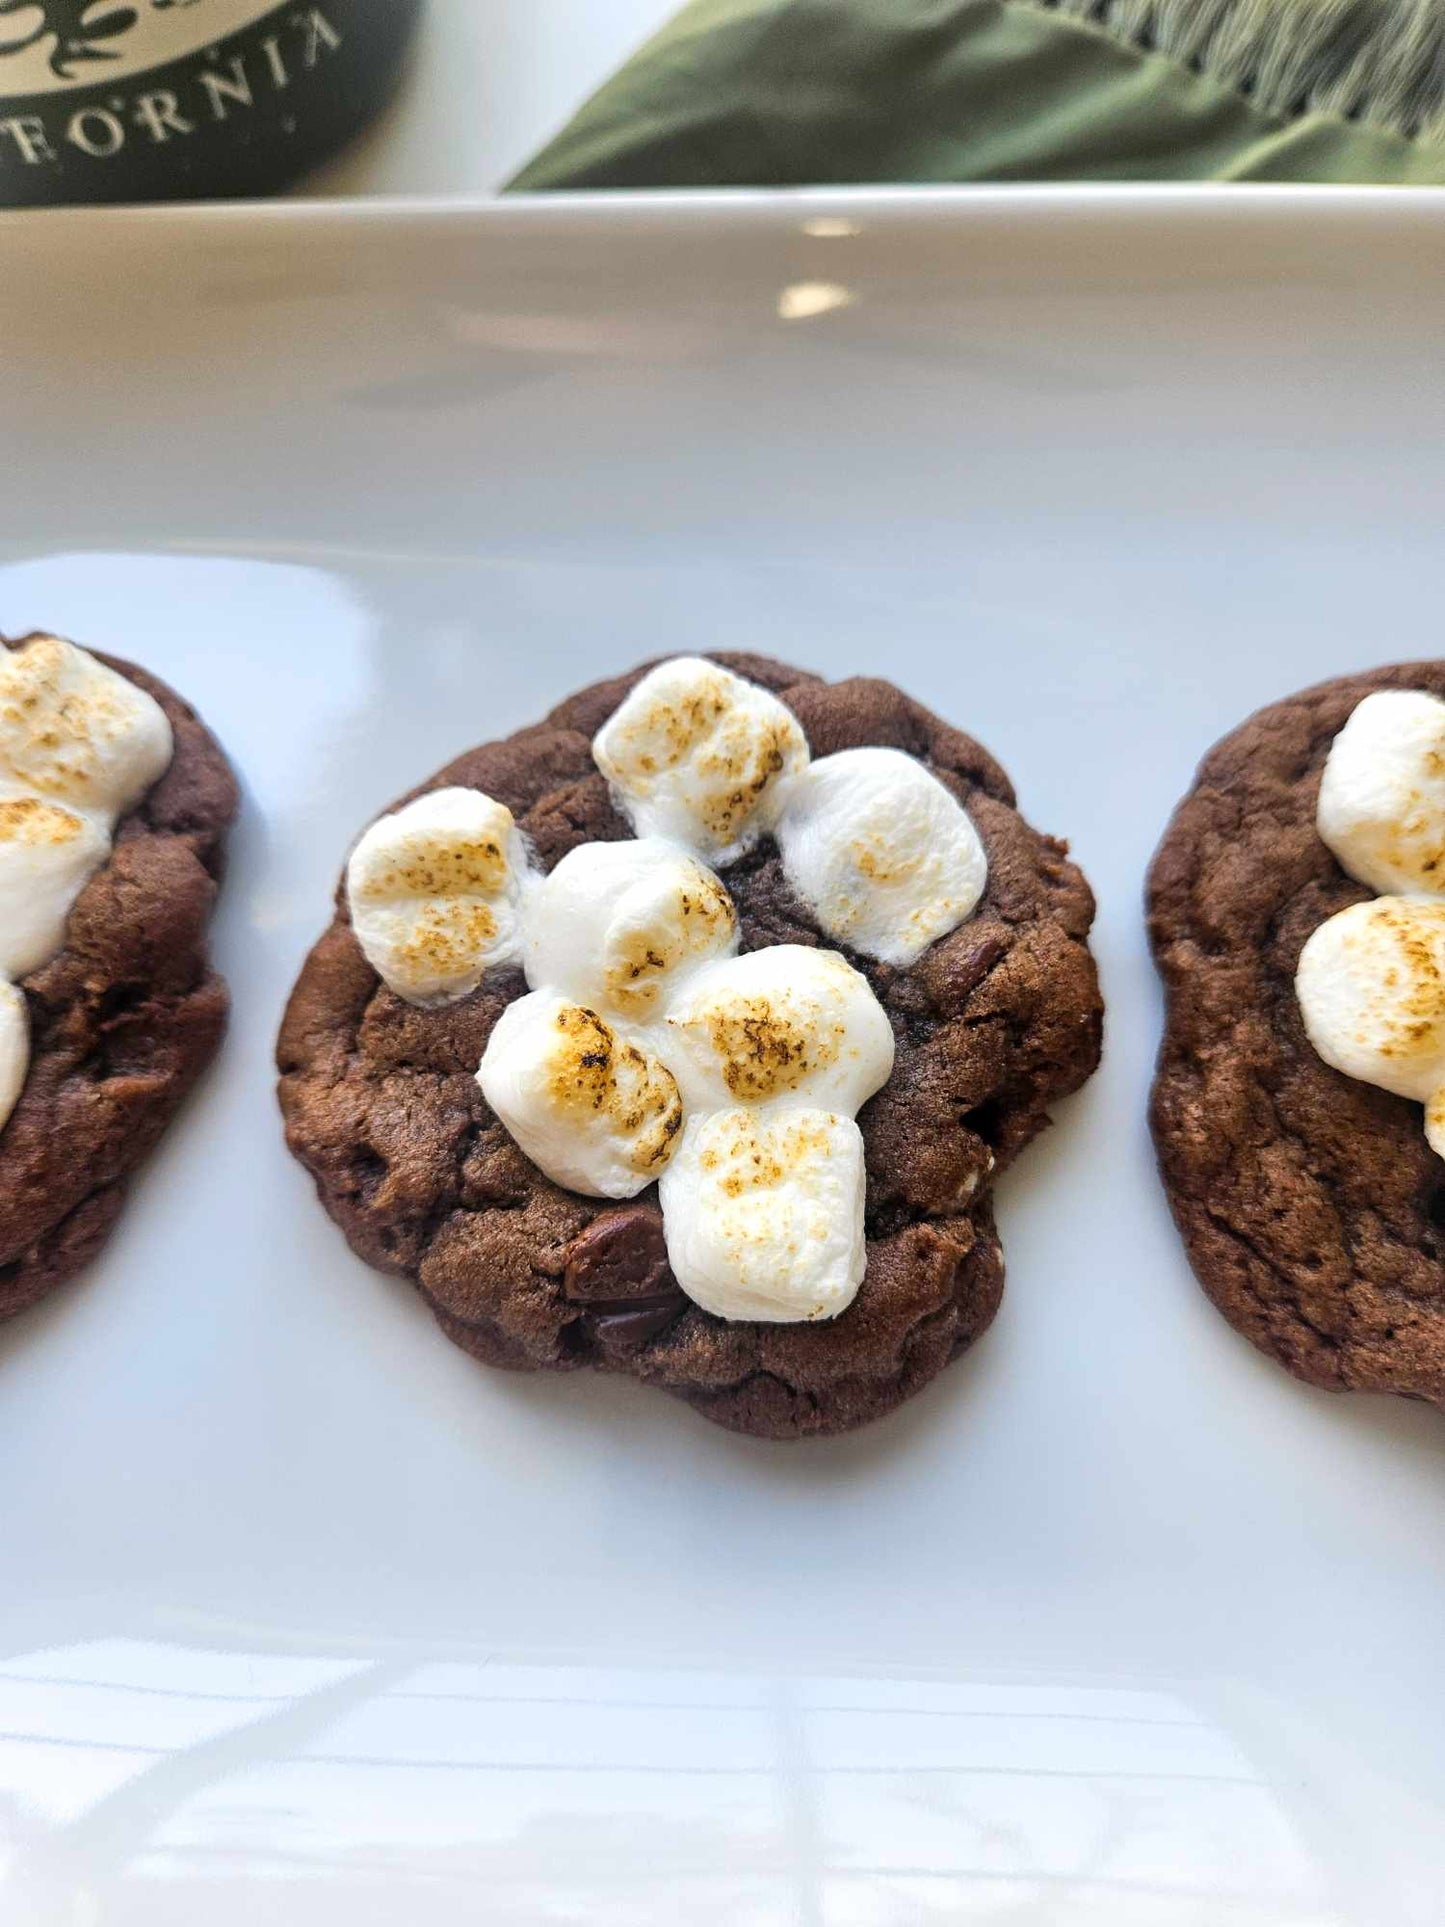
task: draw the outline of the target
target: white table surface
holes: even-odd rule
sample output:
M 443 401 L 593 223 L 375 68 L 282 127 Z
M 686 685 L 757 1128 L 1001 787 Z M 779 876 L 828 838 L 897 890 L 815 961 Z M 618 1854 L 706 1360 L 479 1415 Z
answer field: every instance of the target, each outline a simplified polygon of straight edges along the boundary
M 567 120 L 576 107 L 681 4 L 681 0 L 464 0 L 430 0 L 413 64 L 396 105 L 356 147 L 301 187 L 301 194 L 326 196 L 471 194 L 494 191 Z

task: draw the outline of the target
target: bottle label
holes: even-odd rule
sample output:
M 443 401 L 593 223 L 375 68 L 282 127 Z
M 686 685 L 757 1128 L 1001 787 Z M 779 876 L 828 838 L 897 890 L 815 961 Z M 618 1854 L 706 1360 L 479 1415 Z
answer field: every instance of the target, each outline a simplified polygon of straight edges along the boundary
M 0 0 L 0 204 L 140 199 L 270 192 L 335 150 L 382 105 L 399 71 L 421 0 L 262 0 Z
M 108 82 L 117 82 L 199 50 L 258 21 L 275 9 L 275 0 L 165 0 L 132 0 L 132 4 L 109 4 L 101 0 L 0 0 L 0 96 L 41 95 Z

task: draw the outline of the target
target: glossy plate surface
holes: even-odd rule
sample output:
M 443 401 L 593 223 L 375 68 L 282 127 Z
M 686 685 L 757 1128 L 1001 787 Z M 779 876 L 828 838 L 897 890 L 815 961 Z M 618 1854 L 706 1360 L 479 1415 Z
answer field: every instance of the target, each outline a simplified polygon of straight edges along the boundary
M 224 1057 L 149 1170 L 94 1275 L 0 1334 L 0 1915 L 5 1927 L 451 1927 L 891 1927 L 960 1922 L 1058 1927 L 1436 1927 L 1445 1875 L 1445 1420 L 1430 1408 L 1306 1391 L 1235 1338 L 1191 1283 L 1152 1171 L 1143 1110 L 1160 1009 L 1138 917 L 1143 866 L 1200 753 L 1258 704 L 1330 673 L 1441 649 L 1445 196 L 1083 191 L 147 213 L 0 220 L 0 630 L 49 626 L 149 663 L 198 703 L 234 756 L 248 795 L 217 940 L 238 1008 Z M 882 671 L 984 739 L 1010 768 L 1029 816 L 1070 839 L 1096 886 L 1110 1030 L 1104 1070 L 1003 1190 L 1009 1293 L 992 1334 L 901 1415 L 845 1442 L 782 1449 L 730 1437 L 629 1383 L 489 1375 L 447 1344 L 410 1291 L 353 1261 L 282 1148 L 268 1056 L 280 1008 L 353 834 L 384 802 L 462 747 L 531 721 L 570 688 L 664 649 L 764 649 L 835 674 Z

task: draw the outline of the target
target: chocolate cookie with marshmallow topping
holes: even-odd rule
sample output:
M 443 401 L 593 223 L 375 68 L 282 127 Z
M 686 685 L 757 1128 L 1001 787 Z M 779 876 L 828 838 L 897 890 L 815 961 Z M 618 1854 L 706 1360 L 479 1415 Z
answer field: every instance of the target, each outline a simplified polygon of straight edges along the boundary
M 145 671 L 44 635 L 0 645 L 0 1319 L 17 1313 L 77 1272 L 97 1252 L 119 1215 L 129 1176 L 148 1155 L 219 1044 L 228 1010 L 225 986 L 209 967 L 207 934 L 237 792 L 221 749 L 182 699 Z
M 1234 1326 L 1298 1376 L 1324 1389 L 1387 1391 L 1445 1402 L 1445 662 L 1397 665 L 1324 684 L 1262 710 L 1210 751 L 1160 846 L 1149 879 L 1149 931 L 1167 995 L 1166 1025 L 1152 1101 L 1153 1132 L 1171 1205 L 1200 1283 Z
M 378 936 L 372 891 L 347 891 L 295 988 L 277 1048 L 288 1140 L 355 1249 L 376 1266 L 412 1277 L 449 1337 L 487 1363 L 527 1371 L 591 1367 L 634 1375 L 735 1429 L 776 1438 L 843 1432 L 887 1411 L 922 1387 L 985 1328 L 998 1304 L 1003 1269 L 992 1213 L 993 1181 L 1097 1063 L 1101 1006 L 1087 941 L 1093 899 L 1062 846 L 1025 825 L 1004 775 L 980 747 L 883 682 L 829 683 L 760 657 L 677 658 L 579 693 L 536 727 L 462 756 L 373 826 L 358 846 L 403 910 Z M 491 840 L 506 861 L 481 879 L 415 812 L 458 790 L 499 811 Z M 427 931 L 458 929 L 457 898 L 494 932 L 440 998 Z

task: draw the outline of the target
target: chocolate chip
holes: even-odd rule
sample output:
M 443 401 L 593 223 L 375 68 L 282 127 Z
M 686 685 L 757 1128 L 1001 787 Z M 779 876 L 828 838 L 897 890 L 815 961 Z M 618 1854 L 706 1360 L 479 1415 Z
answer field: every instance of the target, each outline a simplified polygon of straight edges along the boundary
M 605 1304 L 609 1314 L 631 1306 L 639 1299 L 669 1300 L 675 1296 L 680 1310 L 683 1300 L 668 1265 L 660 1212 L 652 1206 L 632 1205 L 597 1217 L 567 1248 L 563 1287 L 567 1299 L 592 1306 Z
M 568 1250 L 563 1282 L 564 1296 L 587 1307 L 581 1330 L 601 1351 L 615 1355 L 631 1353 L 671 1325 L 685 1309 L 688 1301 L 674 1280 L 668 1265 L 660 1213 L 653 1206 L 633 1205 L 602 1215 L 574 1240 Z
M 587 1323 L 598 1347 L 607 1352 L 631 1352 L 669 1327 L 684 1310 L 686 1300 L 679 1290 L 663 1298 L 650 1300 L 621 1311 L 610 1311 L 604 1315 L 587 1314 Z
M 1000 936 L 988 936 L 966 950 L 953 965 L 951 972 L 952 985 L 955 995 L 966 995 L 977 987 L 1006 953 L 1007 943 Z

